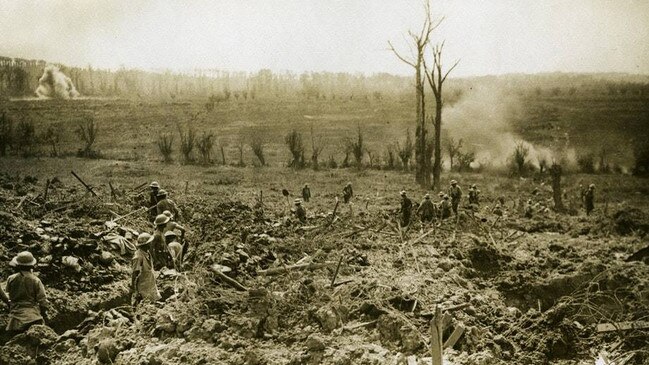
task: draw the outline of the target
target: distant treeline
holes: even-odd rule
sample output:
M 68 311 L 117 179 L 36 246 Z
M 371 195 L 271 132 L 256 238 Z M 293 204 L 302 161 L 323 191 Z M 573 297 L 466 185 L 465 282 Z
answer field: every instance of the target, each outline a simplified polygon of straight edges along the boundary
M 105 70 L 91 67 L 81 68 L 56 64 L 72 81 L 82 96 L 160 98 L 196 98 L 211 97 L 216 100 L 239 99 L 300 97 L 314 99 L 336 99 L 365 98 L 380 99 L 386 96 L 414 97 L 414 80 L 410 77 L 380 73 L 371 75 L 323 72 L 293 73 L 288 71 L 276 72 L 266 69 L 254 73 L 225 71 L 216 69 L 195 69 L 191 73 L 153 72 L 131 69 Z M 517 74 L 452 79 L 448 84 L 446 100 L 451 103 L 476 86 L 496 88 L 504 92 L 527 97 L 563 97 L 577 95 L 600 95 L 649 96 L 649 75 L 548 73 L 532 75 Z M 11 97 L 33 96 L 47 62 L 42 60 L 29 60 L 16 58 L 0 57 L 0 96 Z

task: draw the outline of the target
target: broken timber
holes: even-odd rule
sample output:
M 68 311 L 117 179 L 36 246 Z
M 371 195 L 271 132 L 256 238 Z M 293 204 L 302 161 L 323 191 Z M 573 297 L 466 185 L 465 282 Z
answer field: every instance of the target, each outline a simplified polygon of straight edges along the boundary
M 71 171 L 71 174 L 94 196 L 98 196 L 97 195 L 90 186 L 85 183 L 74 171 Z
M 234 288 L 240 291 L 247 291 L 248 289 L 236 280 L 229 277 L 222 272 L 221 271 L 218 266 L 212 266 L 212 272 L 222 281 Z
M 649 328 L 649 321 L 638 321 L 634 322 L 625 322 L 607 323 L 597 324 L 597 332 L 600 333 L 605 332 L 618 331 L 638 329 L 645 329 Z
M 323 263 L 311 263 L 292 265 L 283 267 L 267 269 L 268 270 L 258 270 L 256 274 L 266 276 L 276 275 L 291 271 L 308 270 L 313 270 L 331 266 L 337 264 L 334 262 L 327 262 Z

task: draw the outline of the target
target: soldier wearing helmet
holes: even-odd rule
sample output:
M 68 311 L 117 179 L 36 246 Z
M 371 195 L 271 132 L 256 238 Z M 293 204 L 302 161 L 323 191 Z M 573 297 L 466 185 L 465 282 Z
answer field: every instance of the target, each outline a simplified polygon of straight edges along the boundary
M 25 331 L 33 325 L 42 324 L 47 317 L 47 312 L 49 304 L 47 300 L 44 286 L 41 281 L 33 272 L 33 268 L 36 264 L 36 260 L 32 254 L 27 251 L 21 252 L 11 260 L 10 264 L 17 272 L 9 277 L 6 284 L 8 295 L 8 299 L 4 293 L 0 294 L 10 307 L 9 318 L 6 329 L 9 332 L 14 334 Z

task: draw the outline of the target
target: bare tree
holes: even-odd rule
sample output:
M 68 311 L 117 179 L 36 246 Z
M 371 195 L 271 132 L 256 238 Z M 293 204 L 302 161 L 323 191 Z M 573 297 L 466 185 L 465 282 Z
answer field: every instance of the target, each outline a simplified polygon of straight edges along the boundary
M 96 140 L 98 134 L 99 128 L 95 122 L 93 117 L 87 117 L 82 120 L 79 120 L 77 124 L 76 134 L 84 143 L 84 148 L 81 150 L 79 150 L 79 155 L 83 157 L 92 157 L 98 155 L 92 148 Z
M 459 61 L 458 59 L 447 71 L 443 72 L 442 57 L 444 41 L 433 48 L 433 65 L 430 71 L 424 61 L 424 71 L 435 98 L 435 118 L 433 123 L 434 127 L 434 151 L 433 174 L 433 189 L 440 187 L 441 163 L 441 133 L 442 119 L 443 97 L 443 85 L 451 71 L 458 65 Z
M 167 133 L 159 135 L 157 142 L 156 140 L 159 151 L 162 155 L 165 163 L 170 163 L 172 160 L 171 156 L 173 151 L 173 135 Z
M 362 164 L 363 156 L 366 150 L 365 147 L 363 134 L 359 125 L 358 128 L 358 132 L 356 140 L 348 139 L 347 142 L 347 151 L 351 152 L 355 159 L 356 167 L 360 169 L 362 168 Z M 348 152 L 346 152 L 346 156 L 345 160 L 347 161 L 348 157 Z
M 8 148 L 12 145 L 14 133 L 13 132 L 13 125 L 12 121 L 6 114 L 4 110 L 0 116 L 0 156 L 5 156 Z
M 285 142 L 290 151 L 292 158 L 291 163 L 290 161 L 289 166 L 297 169 L 304 167 L 304 151 L 305 149 L 302 140 L 302 134 L 296 131 L 297 130 L 293 130 L 285 136 Z
M 456 141 L 451 137 L 450 136 L 447 142 L 447 151 L 449 156 L 450 166 L 450 170 L 453 170 L 454 162 L 454 158 L 460 154 L 461 150 L 463 141 L 464 140 L 460 139 Z
M 179 123 L 177 126 L 180 138 L 181 150 L 183 157 L 185 163 L 189 163 L 193 161 L 193 152 L 196 142 L 196 133 L 193 127 L 188 123 L 187 129 L 183 130 Z
M 311 142 L 312 150 L 311 159 L 312 167 L 314 170 L 318 170 L 319 166 L 319 157 L 324 147 L 320 137 L 316 142 L 316 138 L 314 134 L 313 126 L 312 124 L 310 128 Z
M 397 152 L 400 159 L 405 170 L 409 170 L 409 162 L 413 154 L 414 146 L 408 129 L 406 136 L 406 140 L 403 146 L 400 146 L 397 141 Z
M 50 145 L 51 151 L 51 156 L 56 157 L 59 155 L 60 131 L 51 125 L 50 125 L 43 136 L 43 140 Z
M 417 119 L 416 123 L 420 132 L 417 139 L 416 158 L 417 164 L 416 177 L 416 181 L 423 186 L 430 185 L 430 175 L 431 171 L 430 160 L 426 158 L 426 152 L 428 142 L 426 138 L 425 96 L 424 87 L 425 79 L 422 73 L 426 74 L 424 58 L 426 49 L 429 44 L 431 35 L 433 31 L 441 22 L 443 18 L 433 22 L 431 15 L 430 2 L 426 0 L 425 7 L 426 17 L 419 33 L 408 31 L 411 43 L 410 48 L 411 53 L 410 57 L 405 57 L 399 52 L 395 48 L 391 42 L 388 42 L 390 50 L 396 55 L 398 59 L 415 69 L 416 110 Z
M 201 158 L 203 164 L 207 165 L 211 163 L 211 159 L 213 147 L 214 146 L 215 138 L 214 134 L 210 132 L 210 133 L 203 132 L 201 137 L 198 140 L 197 145 Z
M 240 167 L 245 167 L 246 164 L 245 163 L 243 157 L 244 149 L 245 145 L 243 140 L 241 139 L 239 139 L 237 146 L 237 148 L 239 156 L 239 161 L 237 165 Z

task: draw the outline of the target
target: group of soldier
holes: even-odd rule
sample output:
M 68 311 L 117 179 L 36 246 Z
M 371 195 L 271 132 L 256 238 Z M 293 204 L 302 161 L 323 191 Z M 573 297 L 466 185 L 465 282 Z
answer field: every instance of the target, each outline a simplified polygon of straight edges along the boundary
M 136 250 L 132 260 L 132 301 L 134 305 L 143 300 L 155 302 L 161 299 L 156 283 L 155 272 L 164 268 L 180 270 L 189 243 L 184 238 L 186 230 L 179 222 L 180 212 L 165 190 L 160 188 L 159 182 L 150 183 L 150 191 L 148 205 L 149 219 L 155 228 L 152 233 L 141 233 L 137 238 Z M 10 334 L 21 332 L 35 324 L 42 324 L 47 317 L 49 307 L 43 283 L 32 271 L 37 261 L 29 251 L 22 251 L 9 262 L 16 272 L 8 278 L 6 287 L 8 294 L 0 287 L 0 299 L 9 307 L 10 313 L 6 331 Z M 457 216 L 463 193 L 456 180 L 451 180 L 448 191 L 439 193 L 439 201 L 434 203 L 429 193 L 425 194 L 423 200 L 414 211 L 420 218 L 422 223 L 427 224 L 446 219 L 453 215 Z M 413 202 L 407 195 L 406 190 L 401 190 L 400 224 L 404 228 L 410 226 L 413 210 Z M 296 199 L 293 212 L 300 223 L 306 223 L 307 217 L 302 201 L 309 202 L 311 198 L 311 191 L 307 183 L 302 190 L 302 199 Z M 594 197 L 595 185 L 591 184 L 587 189 L 579 189 L 586 215 L 590 215 L 594 208 Z M 468 208 L 473 211 L 480 205 L 480 191 L 474 183 L 468 190 Z M 348 204 L 354 196 L 351 181 L 342 190 L 343 201 Z M 503 215 L 504 198 L 498 198 L 491 212 L 497 215 Z
M 463 193 L 456 180 L 451 180 L 450 185 L 447 192 L 439 192 L 438 196 L 440 200 L 433 204 L 430 193 L 426 193 L 422 201 L 415 211 L 422 223 L 427 224 L 449 218 L 453 213 L 456 217 Z M 401 217 L 400 226 L 405 227 L 410 226 L 413 209 L 413 204 L 406 191 L 402 190 L 400 193 L 401 197 L 401 205 L 400 209 Z M 479 201 L 480 192 L 474 183 L 469 189 L 468 195 L 469 207 L 478 207 Z
M 157 288 L 154 271 L 164 268 L 180 270 L 183 260 L 188 248 L 188 243 L 184 238 L 186 229 L 178 223 L 180 216 L 177 206 L 169 197 L 167 192 L 161 188 L 158 182 L 154 181 L 149 185 L 150 189 L 148 208 L 149 218 L 155 228 L 152 234 L 148 233 L 141 233 L 137 239 L 136 249 L 132 262 L 132 280 L 133 304 L 137 304 L 143 299 L 154 302 L 162 298 Z

